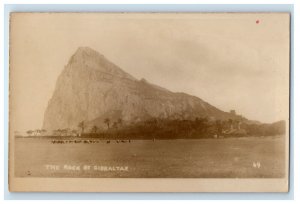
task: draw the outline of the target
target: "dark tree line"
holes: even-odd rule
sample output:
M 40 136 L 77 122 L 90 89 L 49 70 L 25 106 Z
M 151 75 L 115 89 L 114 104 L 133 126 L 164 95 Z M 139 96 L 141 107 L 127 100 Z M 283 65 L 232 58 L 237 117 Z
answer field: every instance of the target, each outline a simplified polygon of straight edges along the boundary
M 216 120 L 212 121 L 205 118 L 197 118 L 194 120 L 177 120 L 155 119 L 135 123 L 128 125 L 117 125 L 117 123 L 110 128 L 109 127 L 105 130 L 100 130 L 96 132 L 92 131 L 83 135 L 89 137 L 115 138 L 134 139 L 176 139 L 185 138 L 190 139 L 195 138 L 210 138 L 216 136 L 232 137 L 239 136 L 271 136 L 285 134 L 285 122 L 281 121 L 271 124 L 253 124 L 242 121 L 230 119 L 228 120 Z
M 51 133 L 48 133 L 49 136 L 75 136 L 111 139 L 179 139 L 183 138 L 190 139 L 218 137 L 220 136 L 225 137 L 254 136 L 268 136 L 281 135 L 285 134 L 286 128 L 285 120 L 270 124 L 252 123 L 246 120 L 229 119 L 227 120 L 210 120 L 205 117 L 201 118 L 197 118 L 193 120 L 177 120 L 159 119 L 155 118 L 144 121 L 128 124 L 124 124 L 122 118 L 114 121 L 106 117 L 103 121 L 107 128 L 102 129 L 95 125 L 89 126 L 83 121 L 78 124 L 78 130 L 68 128 L 55 130 Z M 47 130 L 34 130 L 27 131 L 28 136 L 36 136 L 45 134 Z

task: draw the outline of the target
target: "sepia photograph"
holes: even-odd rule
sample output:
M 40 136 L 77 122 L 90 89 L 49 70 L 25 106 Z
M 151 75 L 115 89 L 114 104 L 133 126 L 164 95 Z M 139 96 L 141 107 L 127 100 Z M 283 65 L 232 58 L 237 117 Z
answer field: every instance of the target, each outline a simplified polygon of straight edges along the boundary
M 289 171 L 290 35 L 290 13 L 24 13 L 12 12 L 10 16 L 9 51 L 9 191 L 109 192 L 288 192 Z

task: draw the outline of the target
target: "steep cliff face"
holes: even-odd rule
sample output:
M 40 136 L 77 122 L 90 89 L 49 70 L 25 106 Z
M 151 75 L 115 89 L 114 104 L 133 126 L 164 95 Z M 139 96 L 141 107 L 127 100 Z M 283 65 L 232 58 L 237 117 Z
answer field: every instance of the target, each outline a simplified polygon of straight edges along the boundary
M 85 47 L 80 47 L 71 58 L 57 80 L 54 93 L 48 104 L 44 117 L 43 128 L 49 130 L 61 128 L 72 128 L 76 127 L 80 121 L 86 121 L 87 124 L 101 127 L 105 125 L 103 122 L 104 118 L 110 118 L 111 121 L 115 121 L 120 118 L 125 123 L 145 120 L 150 118 L 193 119 L 196 117 L 205 117 L 205 116 L 223 119 L 230 117 L 229 114 L 218 109 L 207 103 L 199 98 L 183 93 L 175 93 L 155 85 L 149 83 L 144 79 L 138 80 L 133 77 L 108 60 L 102 55 L 92 49 Z

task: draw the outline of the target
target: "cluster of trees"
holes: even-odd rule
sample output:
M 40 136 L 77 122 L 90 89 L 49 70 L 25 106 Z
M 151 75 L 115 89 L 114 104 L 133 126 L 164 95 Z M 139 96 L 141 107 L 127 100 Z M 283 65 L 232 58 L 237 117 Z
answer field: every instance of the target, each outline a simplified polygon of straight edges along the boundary
M 30 136 L 44 135 L 47 131 L 44 129 L 38 129 L 34 130 L 30 130 L 26 131 L 27 135 Z
M 176 119 L 172 120 L 155 118 L 148 120 L 124 125 L 123 120 L 119 118 L 118 120 L 114 121 L 108 118 L 103 119 L 103 123 L 108 128 L 102 129 L 95 125 L 90 128 L 83 120 L 78 125 L 79 130 L 67 128 L 54 130 L 51 135 L 54 136 L 71 136 L 94 137 L 104 138 L 125 139 L 168 139 L 191 138 L 209 138 L 215 136 L 228 136 L 226 137 L 235 136 L 267 136 L 280 135 L 285 133 L 285 121 L 281 121 L 271 124 L 249 123 L 249 121 L 237 119 L 219 120 L 210 120 L 205 117 L 201 118 L 197 118 L 193 120 L 182 120 Z M 28 130 L 27 133 L 30 136 L 36 136 L 45 134 L 47 130 L 41 129 L 35 130 Z
M 64 128 L 66 129 L 61 129 L 53 130 L 52 132 L 46 131 L 48 130 L 42 129 L 30 130 L 26 131 L 26 134 L 29 136 L 43 136 L 47 135 L 52 136 L 68 136 L 78 134 L 78 131 L 73 129 L 72 131 L 70 128 Z
M 120 117 L 117 121 L 112 122 L 112 128 L 115 128 L 113 129 L 121 127 L 123 123 L 123 121 Z M 107 130 L 108 129 L 110 128 L 111 120 L 109 118 L 106 118 L 105 117 L 104 122 L 107 126 Z
M 83 134 L 83 136 L 90 137 L 116 138 L 133 139 L 168 139 L 191 138 L 209 138 L 215 136 L 224 136 L 228 137 L 241 136 L 270 136 L 284 134 L 285 132 L 285 122 L 281 121 L 271 124 L 253 124 L 249 123 L 245 120 L 232 119 L 224 120 L 210 120 L 207 118 L 197 118 L 194 120 L 178 120 L 156 119 L 146 120 L 148 121 L 139 122 L 123 126 L 122 123 L 115 123 L 110 128 L 110 121 L 107 117 L 104 122 L 107 126 L 107 130 L 100 130 L 97 126 L 93 126 L 90 131 Z
M 277 122 L 269 124 L 242 124 L 241 127 L 245 129 L 248 135 L 260 136 L 264 136 L 279 135 L 285 134 L 286 130 L 286 125 L 285 121 L 282 120 Z
M 78 131 L 74 129 L 66 128 L 64 129 L 60 129 L 54 130 L 52 134 L 55 136 L 74 136 L 78 135 Z
M 120 117 L 117 121 L 112 122 L 109 118 L 105 118 L 103 122 L 107 127 L 107 130 L 112 129 L 116 129 L 120 127 L 122 127 L 123 123 L 123 121 Z M 81 130 L 82 135 L 83 134 L 86 133 L 98 133 L 100 129 L 99 127 L 95 125 L 90 128 L 90 130 L 85 132 L 86 126 L 87 126 L 84 121 L 81 121 L 78 125 L 78 126 Z
M 223 134 L 223 131 L 226 126 L 230 127 L 234 124 L 233 120 L 225 121 L 218 120 L 214 121 L 209 120 L 206 118 L 197 118 L 194 120 L 173 120 L 155 119 L 149 120 L 142 122 L 136 123 L 125 127 L 121 129 L 117 129 L 113 131 L 109 131 L 113 134 L 126 138 L 130 137 L 142 139 L 154 139 L 152 138 L 161 139 L 165 139 L 194 138 L 206 138 L 211 137 L 215 135 L 219 135 Z

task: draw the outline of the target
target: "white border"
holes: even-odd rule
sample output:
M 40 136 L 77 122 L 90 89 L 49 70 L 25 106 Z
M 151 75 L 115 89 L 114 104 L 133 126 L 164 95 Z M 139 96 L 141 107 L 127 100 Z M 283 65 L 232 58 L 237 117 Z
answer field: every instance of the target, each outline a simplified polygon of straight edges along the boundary
M 294 55 L 294 56 L 298 56 L 297 49 L 299 46 L 299 40 L 295 36 L 299 36 L 299 13 L 298 15 L 300 4 L 294 0 L 257 0 L 234 1 L 210 0 L 205 0 L 200 3 L 215 4 L 229 4 L 233 3 L 244 4 L 294 4 L 294 22 L 298 22 L 294 24 Z M 94 4 L 98 3 L 107 4 L 130 4 L 141 3 L 145 4 L 149 3 L 162 4 L 182 4 L 180 0 L 175 1 L 167 0 L 142 0 L 129 1 L 123 0 L 112 0 L 108 1 L 98 0 L 73 0 L 71 4 Z M 299 104 L 299 91 L 295 91 L 299 89 L 299 58 L 294 57 L 294 97 L 293 104 L 294 102 L 294 124 L 299 124 L 299 108 L 295 104 Z M 0 19 L 2 32 L 1 33 L 2 37 L 1 39 L 2 43 L 0 43 L 2 48 L 0 51 L 1 56 L 4 56 L 4 51 L 3 47 L 5 42 L 4 41 L 4 4 L 24 4 L 24 1 L 20 0 L 2 0 L 1 3 L 1 15 Z M 295 125 L 294 130 L 294 152 L 294 172 L 300 172 L 299 165 L 299 138 L 299 125 Z M 47 4 L 54 3 L 65 4 L 69 4 L 70 1 L 66 0 L 43 0 L 42 2 L 37 0 L 27 0 L 25 4 Z M 299 200 L 299 189 L 297 188 L 299 184 L 299 177 L 297 173 L 295 173 L 294 178 L 294 194 L 295 200 Z M 0 112 L 4 113 L 4 83 L 5 82 L 1 81 L 0 98 L 1 108 Z M 198 3 L 198 0 L 186 0 L 183 4 L 193 4 Z M 3 133 L 4 127 L 4 119 L 5 118 L 1 117 L 0 122 L 0 127 Z M 1 176 L 3 182 L 4 180 L 4 170 L 5 169 L 1 168 Z M 1 185 L 1 192 L 4 192 L 4 187 L 5 186 Z M 4 156 L 2 156 L 1 159 L 2 164 L 4 164 Z M 3 140 L 2 138 L 1 143 L 2 147 L 4 147 Z M 4 80 L 3 75 L 2 76 L 1 80 Z M 72 198 L 71 194 L 70 196 L 71 200 Z M 112 199 L 115 196 L 111 196 Z M 3 150 L 1 153 L 3 154 Z

